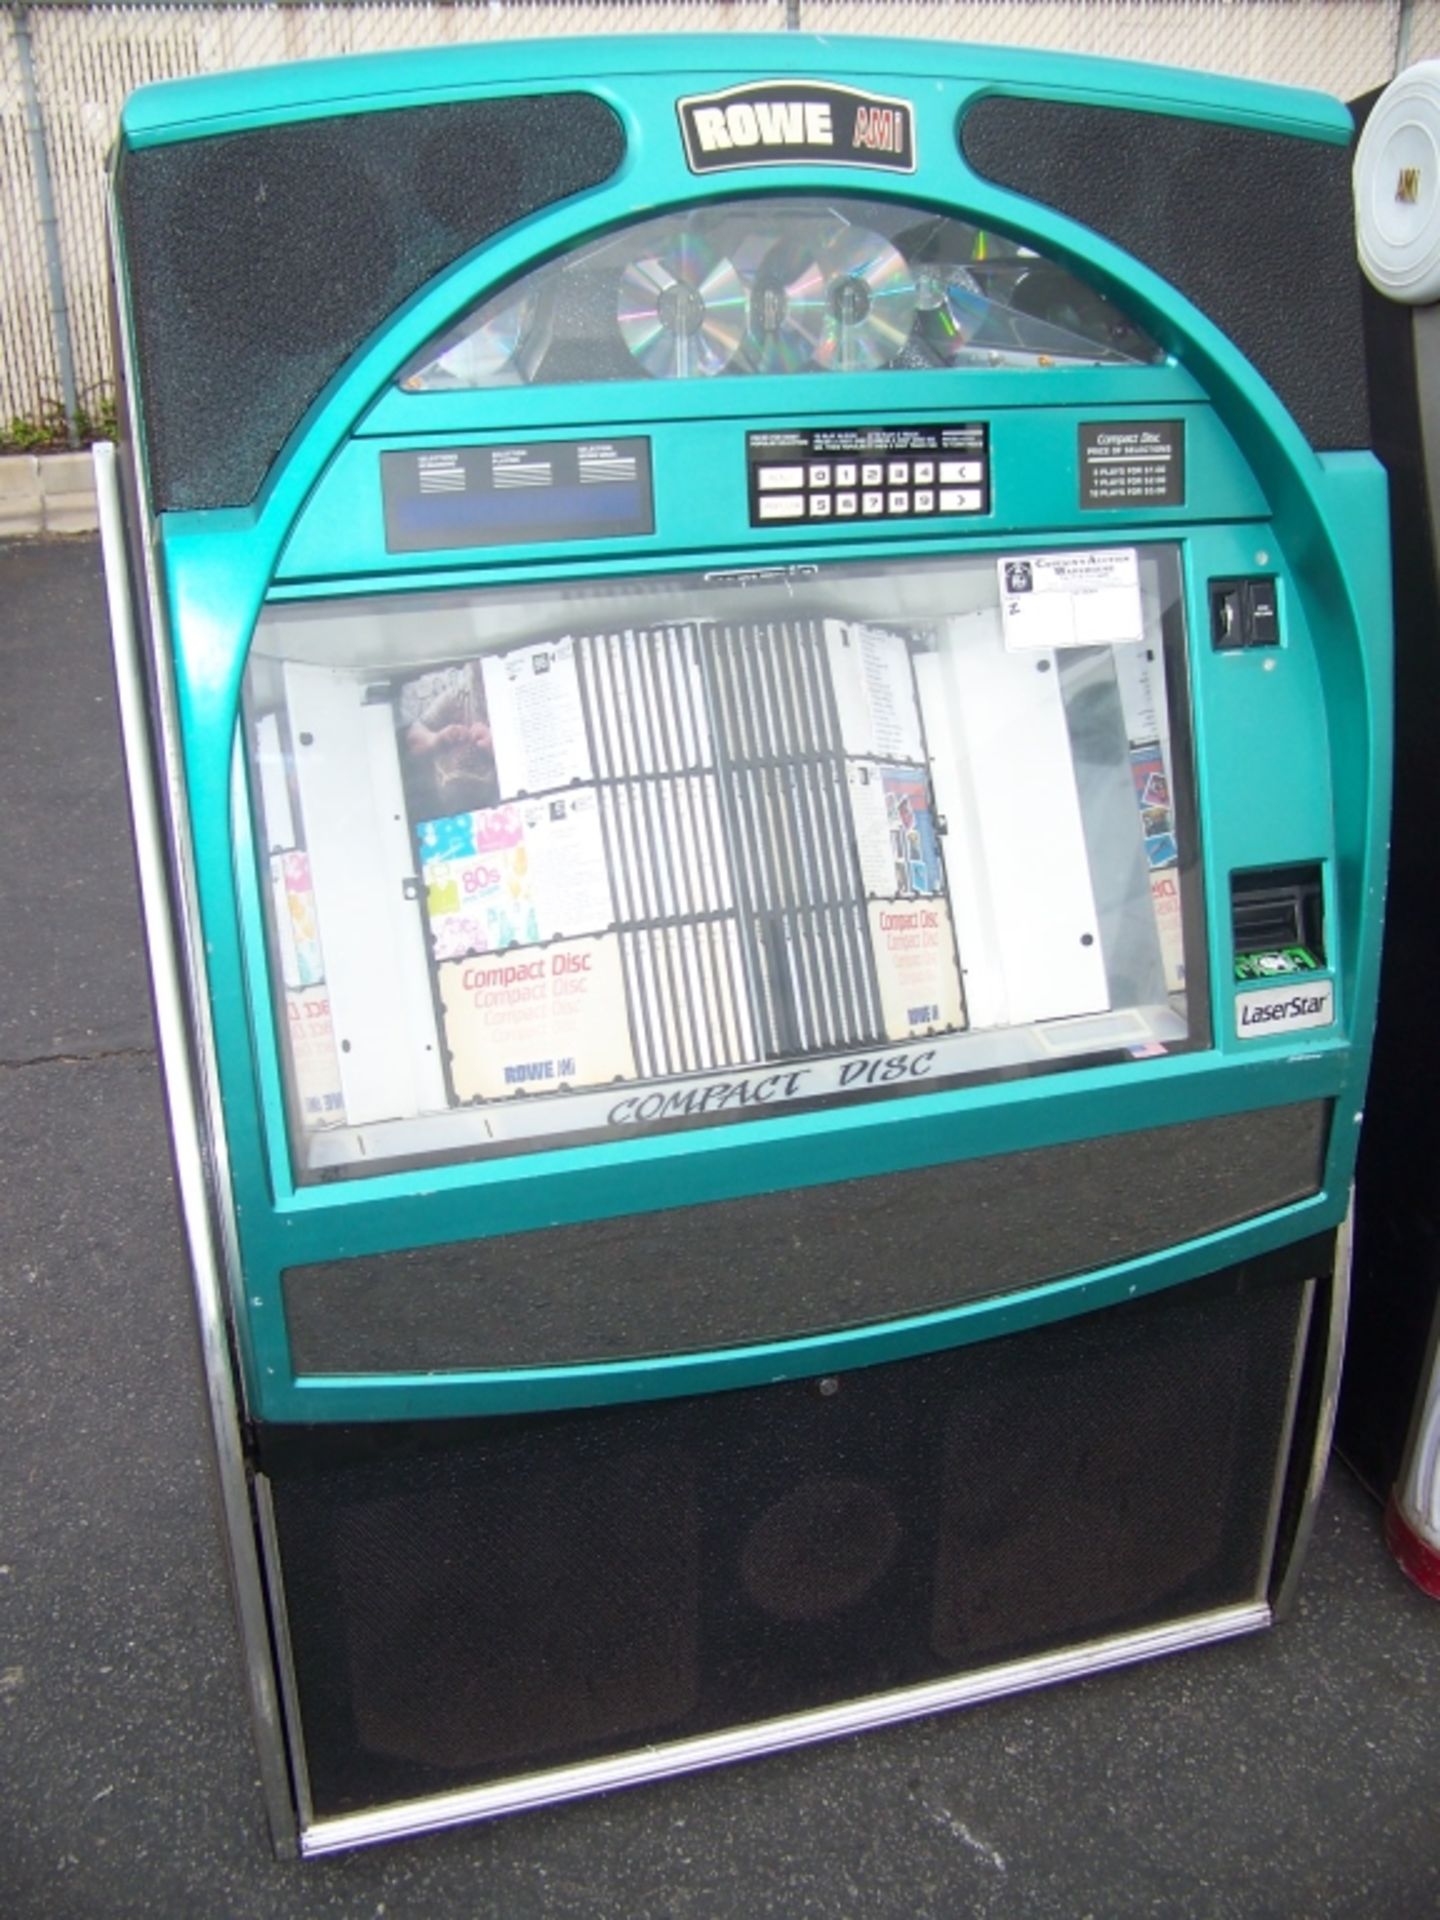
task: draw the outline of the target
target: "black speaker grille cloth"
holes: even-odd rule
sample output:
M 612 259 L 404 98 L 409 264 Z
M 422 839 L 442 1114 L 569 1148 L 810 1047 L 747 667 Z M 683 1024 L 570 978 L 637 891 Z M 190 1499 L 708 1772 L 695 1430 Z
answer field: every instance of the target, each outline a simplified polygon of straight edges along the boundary
M 535 210 L 608 179 L 623 158 L 624 134 L 615 112 L 593 95 L 566 93 L 371 112 L 124 152 L 119 187 L 153 503 L 160 511 L 236 506 L 252 501 L 278 451 L 313 399 L 353 351 L 427 280 L 494 232 Z
M 1190 299 L 1231 337 L 1276 391 L 1316 449 L 1354 448 L 1368 445 L 1364 354 L 1348 148 L 1279 134 L 1124 109 L 992 97 L 978 102 L 963 118 L 960 137 L 965 159 L 980 175 L 1069 215 L 1145 262 Z
M 293 1365 L 301 1374 L 448 1371 L 587 1361 L 727 1346 L 901 1317 L 1005 1292 L 1146 1254 L 1314 1194 L 1321 1184 L 1329 1103 L 1311 1102 L 904 1173 L 569 1227 L 288 1269 L 283 1278 Z
M 312 1793 L 320 1817 L 814 1708 L 1260 1597 L 1306 1272 L 1328 1261 L 1328 1239 L 1164 1294 L 1001 1340 L 837 1376 L 624 1408 L 424 1427 L 262 1430 L 261 1463 L 271 1480 Z

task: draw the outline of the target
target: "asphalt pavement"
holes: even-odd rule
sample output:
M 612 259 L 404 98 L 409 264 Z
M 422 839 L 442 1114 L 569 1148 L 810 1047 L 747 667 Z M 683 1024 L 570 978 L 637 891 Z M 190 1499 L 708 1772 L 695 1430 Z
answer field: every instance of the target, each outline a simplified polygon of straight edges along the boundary
M 1440 1912 L 1440 1608 L 1407 1585 L 1381 1544 L 1377 1511 L 1343 1466 L 1332 1469 L 1294 1616 L 1268 1634 L 806 1751 L 321 1863 L 279 1863 L 270 1856 L 213 1505 L 186 1272 L 175 1218 L 129 845 L 97 546 L 89 538 L 0 543 L 0 1915 L 6 1920 L 323 1920 L 571 1920 L 711 1920 L 712 1916 L 934 1920 L 1211 1920 L 1413 1920 Z

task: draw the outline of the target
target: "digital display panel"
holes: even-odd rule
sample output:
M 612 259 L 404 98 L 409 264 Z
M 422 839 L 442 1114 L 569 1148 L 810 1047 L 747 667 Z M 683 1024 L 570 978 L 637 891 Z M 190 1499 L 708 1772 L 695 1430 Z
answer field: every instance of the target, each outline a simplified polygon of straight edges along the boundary
M 615 537 L 653 532 L 654 518 L 649 439 L 638 436 L 498 445 L 459 445 L 383 451 L 380 455 L 386 546 L 391 553 L 467 547 Z

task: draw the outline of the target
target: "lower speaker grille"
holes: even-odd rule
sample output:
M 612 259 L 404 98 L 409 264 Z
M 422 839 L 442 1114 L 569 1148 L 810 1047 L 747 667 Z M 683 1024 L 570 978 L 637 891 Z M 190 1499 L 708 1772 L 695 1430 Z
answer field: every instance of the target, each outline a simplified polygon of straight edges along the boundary
M 1329 1241 L 1103 1312 L 986 1343 L 836 1376 L 617 1409 L 406 1428 L 266 1430 L 260 1450 L 272 1497 L 313 1806 L 319 1819 L 812 1709 L 1263 1597 L 1306 1290 L 1301 1267 L 1323 1265 Z
M 304 1375 L 430 1372 L 572 1364 L 753 1344 L 926 1313 L 1146 1255 L 1312 1196 L 1321 1189 L 1331 1104 L 1318 1100 L 860 1179 L 461 1243 L 340 1259 L 286 1270 L 282 1279 L 294 1370 Z

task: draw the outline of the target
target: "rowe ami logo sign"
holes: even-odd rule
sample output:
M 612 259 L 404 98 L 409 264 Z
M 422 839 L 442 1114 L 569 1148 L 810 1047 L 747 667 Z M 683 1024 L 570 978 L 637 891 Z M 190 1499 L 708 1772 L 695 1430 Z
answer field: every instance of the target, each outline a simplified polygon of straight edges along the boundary
M 753 165 L 819 162 L 911 172 L 916 168 L 913 111 L 910 102 L 829 84 L 775 80 L 679 100 L 677 107 L 688 166 L 696 173 Z

